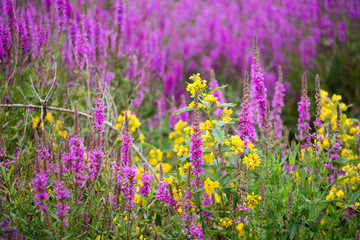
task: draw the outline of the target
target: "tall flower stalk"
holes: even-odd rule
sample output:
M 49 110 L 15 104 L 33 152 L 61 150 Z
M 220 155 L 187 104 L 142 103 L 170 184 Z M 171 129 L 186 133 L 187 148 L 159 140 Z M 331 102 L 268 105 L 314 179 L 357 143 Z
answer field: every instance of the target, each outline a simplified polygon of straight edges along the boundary
M 160 181 L 158 185 L 158 191 L 156 196 L 157 198 L 157 200 L 159 200 L 169 205 L 171 209 L 176 210 L 177 210 L 177 205 L 178 201 L 173 198 L 172 194 L 173 193 L 168 190 L 171 189 L 171 185 L 170 185 L 166 182 L 164 182 L 163 171 L 162 165 L 160 163 Z
M 50 156 L 49 152 L 48 152 L 44 142 L 43 142 L 42 146 L 40 150 L 41 151 L 37 151 L 37 157 L 35 160 L 35 176 L 32 181 L 32 183 L 34 186 L 36 192 L 35 197 L 36 201 L 35 204 L 39 206 L 42 211 L 47 215 L 48 213 L 48 208 L 45 203 L 46 202 L 44 201 L 49 199 L 48 192 L 46 191 L 48 179 L 48 177 L 45 171 L 41 168 L 40 167 L 40 163 L 44 163 L 45 159 L 50 157 Z M 38 141 L 37 132 L 35 128 L 34 130 L 35 134 L 35 138 Z M 38 143 L 36 144 L 38 147 Z
M 204 172 L 203 167 L 203 153 L 201 148 L 202 144 L 202 139 L 200 135 L 201 134 L 201 130 L 199 128 L 199 118 L 198 97 L 198 92 L 195 93 L 194 103 L 195 115 L 195 119 L 193 127 L 193 132 L 191 136 L 191 140 L 192 142 L 190 148 L 190 153 L 191 155 L 190 160 L 193 167 L 193 174 L 197 175 L 200 174 Z
M 252 117 L 251 116 L 249 110 L 249 89 L 250 91 L 249 84 L 249 77 L 248 72 L 245 72 L 245 77 L 243 89 L 243 102 L 241 105 L 242 109 L 238 120 L 239 126 L 238 124 L 239 132 L 239 137 L 244 140 L 248 140 L 250 142 L 255 142 L 257 138 L 256 137 L 256 133 Z
M 258 118 L 261 130 L 265 132 L 267 128 L 266 123 L 266 117 L 267 95 L 267 90 L 264 83 L 264 79 L 260 62 L 259 55 L 259 50 L 257 44 L 257 39 L 255 35 L 254 39 L 253 54 L 253 63 L 251 66 L 251 85 L 253 89 L 253 96 L 251 96 L 256 103 L 257 114 L 259 118 Z
M 302 80 L 302 95 L 300 100 L 298 103 L 298 109 L 299 115 L 297 127 L 298 127 L 299 134 L 297 137 L 301 142 L 302 140 L 303 147 L 306 147 L 309 143 L 310 141 L 309 136 L 309 132 L 311 129 L 309 122 L 310 122 L 310 101 L 308 97 L 307 86 L 307 80 L 306 73 L 303 73 Z
M 278 71 L 278 81 L 276 82 L 275 91 L 272 103 L 272 107 L 273 109 L 271 113 L 271 119 L 274 123 L 274 134 L 278 137 L 282 136 L 282 131 L 283 123 L 281 118 L 282 108 L 283 106 L 284 108 L 284 100 L 285 90 L 283 82 L 283 74 L 281 66 L 279 66 Z
M 70 139 L 68 142 L 70 151 L 68 153 L 66 152 L 61 155 L 66 167 L 67 166 L 69 167 L 69 169 L 65 168 L 65 170 L 74 173 L 75 176 L 74 183 L 78 185 L 78 187 L 81 187 L 84 181 L 87 177 L 84 172 L 85 165 L 84 163 L 84 159 L 85 147 L 83 143 L 84 139 L 79 136 L 79 117 L 76 102 L 75 104 L 75 108 L 74 113 L 75 111 L 74 128 L 74 134 Z

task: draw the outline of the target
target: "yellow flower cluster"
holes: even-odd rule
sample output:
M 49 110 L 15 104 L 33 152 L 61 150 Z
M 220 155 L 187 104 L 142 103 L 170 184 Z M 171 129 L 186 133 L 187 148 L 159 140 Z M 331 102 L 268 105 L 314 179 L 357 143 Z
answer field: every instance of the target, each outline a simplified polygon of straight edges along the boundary
M 201 80 L 200 73 L 195 74 L 197 75 L 194 74 L 188 79 L 193 80 L 193 83 L 188 83 L 186 90 L 192 94 L 201 90 L 205 88 L 206 88 L 206 80 Z
M 341 102 L 342 96 L 334 94 L 330 99 L 327 92 L 321 89 L 321 115 L 320 117 L 323 122 L 331 122 L 332 128 L 334 130 L 337 128 L 336 123 L 337 116 L 336 111 L 336 106 L 339 104 L 340 109 L 342 113 L 341 114 L 341 139 L 344 144 L 343 145 L 347 147 L 349 151 L 344 152 L 345 157 L 350 157 L 350 158 L 354 157 L 349 145 L 357 139 L 357 135 L 360 130 L 357 126 L 356 122 L 347 116 L 343 111 L 345 111 L 350 107 L 345 104 Z M 324 140 L 322 144 L 320 145 L 321 149 L 330 145 L 324 134 L 324 126 L 318 130 Z
M 190 166 L 191 168 L 191 163 L 189 162 L 187 163 L 182 167 L 179 168 L 179 173 L 181 176 L 185 174 L 187 171 Z
M 232 226 L 232 220 L 226 217 L 220 220 L 220 225 L 223 227 L 227 228 L 231 226 Z
M 218 103 L 218 98 L 211 94 L 203 94 L 203 100 L 206 101 L 211 102 L 209 103 L 217 102 L 217 105 L 221 104 L 220 103 L 219 101 Z
M 218 181 L 213 181 L 209 178 L 207 178 L 204 183 L 204 187 L 205 191 L 208 195 L 214 194 L 214 189 L 217 188 L 217 189 L 221 189 L 221 186 L 220 186 Z
M 213 164 L 213 157 L 214 159 L 213 153 L 205 153 L 204 156 L 204 161 L 209 164 Z
M 351 189 L 355 190 L 360 182 L 360 163 L 356 166 L 346 165 L 341 169 L 345 172 L 345 176 L 352 175 L 354 176 L 347 178 L 346 178 L 340 182 L 344 187 L 346 184 L 350 184 Z
M 244 165 L 245 163 L 246 165 L 249 170 L 253 170 L 255 167 L 259 166 L 261 162 L 259 158 L 259 155 L 255 152 L 254 152 L 244 157 L 243 161 Z
M 301 149 L 300 154 L 300 161 L 304 161 L 305 157 L 307 153 L 310 154 L 310 159 L 311 157 L 312 161 L 318 161 L 320 159 L 318 155 L 317 157 L 314 153 L 314 151 L 313 147 L 308 147 L 307 150 L 303 149 Z
M 216 120 L 211 121 L 209 120 L 204 121 L 206 122 L 200 123 L 200 129 L 203 130 L 211 130 L 213 126 L 215 126 L 216 125 L 218 121 Z
M 223 114 L 222 121 L 227 122 L 231 121 L 233 119 L 229 116 L 234 112 L 232 111 L 234 110 L 225 108 L 223 111 Z
M 162 153 L 160 149 L 154 150 L 156 149 L 151 149 L 149 152 L 150 160 L 149 158 L 149 163 L 154 165 L 158 163 L 157 162 L 162 160 L 163 153 Z
M 255 204 L 256 206 L 259 202 L 260 200 L 261 202 L 261 196 L 257 195 L 256 194 L 255 196 L 253 191 L 252 195 L 250 195 L 248 194 L 246 199 L 246 203 L 248 207 L 248 208 L 253 209 L 255 208 Z
M 244 150 L 243 148 L 245 145 L 244 141 L 241 140 L 240 137 L 235 135 L 236 136 L 231 136 L 230 141 L 227 139 L 224 140 L 224 142 L 227 146 L 231 146 L 231 149 L 237 156 L 240 152 L 241 154 Z
M 47 113 L 45 117 L 45 119 L 51 123 L 53 123 L 53 118 L 51 114 L 52 113 Z
M 189 124 L 185 121 L 180 120 L 175 124 L 174 131 L 169 134 L 169 138 L 170 140 L 174 140 L 175 144 L 182 145 L 185 141 L 185 137 L 182 131 L 187 125 Z
M 342 199 L 344 196 L 345 195 L 342 189 L 338 188 L 340 187 L 333 186 L 330 191 L 328 195 L 326 196 L 326 200 L 337 199 Z M 342 204 L 337 204 L 340 205 Z
M 236 226 L 236 230 L 238 231 L 238 237 L 239 239 L 245 236 L 244 225 L 245 224 L 241 223 Z
M 32 127 L 35 128 L 37 127 L 37 124 L 39 120 L 39 118 L 37 115 L 36 117 L 32 117 Z M 40 128 L 42 128 L 42 124 L 43 124 L 41 121 Z
M 64 139 L 66 139 L 67 136 L 67 132 L 65 130 L 61 131 L 62 124 L 60 120 L 56 120 L 56 124 L 55 128 L 59 136 L 60 136 Z
M 359 168 L 360 167 L 358 163 L 356 163 L 359 158 L 356 153 L 352 149 L 357 149 L 358 145 L 358 134 L 360 130 L 357 123 L 350 118 L 349 119 L 344 112 L 350 107 L 340 101 L 343 99 L 340 95 L 333 94 L 330 99 L 328 92 L 321 90 L 321 119 L 326 125 L 331 122 L 332 128 L 333 131 L 337 128 L 336 123 L 337 116 L 336 111 L 336 107 L 338 103 L 341 111 L 341 126 L 340 131 L 341 135 L 342 147 L 341 156 L 346 158 L 351 163 L 343 167 L 343 171 L 345 172 L 345 176 L 350 175 L 354 177 L 346 178 L 340 181 L 338 186 L 332 188 L 326 198 L 327 200 L 332 199 L 342 199 L 345 194 L 342 188 L 345 189 L 346 184 L 350 184 L 351 189 L 356 189 L 360 181 Z M 324 140 L 318 144 L 322 150 L 325 148 L 329 148 L 333 142 L 332 139 L 329 143 L 328 136 L 324 136 L 324 126 L 318 130 Z M 339 176 L 338 179 L 342 179 L 342 176 Z M 342 204 L 338 203 L 339 207 Z
M 164 180 L 166 182 L 170 185 L 173 185 L 175 180 L 173 176 L 171 176 L 168 178 L 165 177 Z
M 133 113 L 129 110 L 124 110 L 118 117 L 117 122 L 115 126 L 120 130 L 125 119 L 125 115 L 126 111 L 129 119 L 129 124 L 130 132 L 132 133 L 136 131 L 141 125 L 140 121 L 138 119 L 135 114 L 131 114 Z
M 190 127 L 187 127 L 183 129 L 185 133 L 189 134 L 193 134 L 194 130 L 193 128 L 189 126 Z
M 171 164 L 162 162 L 161 164 L 163 169 L 163 173 L 166 174 L 170 172 L 172 168 L 172 165 Z M 158 164 L 155 168 L 155 170 L 159 170 L 160 168 L 160 164 Z
M 205 107 L 202 103 L 198 103 L 198 108 L 200 109 L 204 108 L 202 109 L 205 109 Z M 187 106 L 190 108 L 194 108 L 194 101 L 193 101 Z
M 58 135 L 64 139 L 66 139 L 66 138 L 68 134 L 66 130 L 61 131 L 62 124 L 60 120 L 56 120 L 55 123 L 55 129 Z M 54 119 L 51 113 L 47 113 L 45 117 L 45 120 L 51 123 L 54 123 Z M 36 128 L 37 124 L 39 120 L 39 117 L 33 117 L 32 120 L 32 127 L 35 128 Z M 41 122 L 39 126 L 40 128 L 41 129 L 43 125 L 43 122 Z
M 211 132 L 207 130 L 204 132 L 205 133 L 201 135 L 203 143 L 203 149 L 209 149 L 211 152 L 212 147 L 214 146 L 217 141 L 217 139 L 213 137 L 210 133 Z
M 176 144 L 174 147 L 174 149 L 173 149 L 176 154 L 177 152 L 177 156 L 181 157 L 181 156 L 185 155 L 184 156 L 188 154 L 189 149 L 183 145 L 180 145 L 180 146 Z
M 142 133 L 139 137 L 141 143 L 144 143 L 145 137 Z
M 36 128 L 38 122 L 40 118 L 37 116 L 35 117 L 33 117 L 32 120 L 32 124 L 33 128 Z M 48 122 L 53 123 L 53 118 L 51 114 L 52 113 L 47 113 L 45 117 L 45 120 L 50 121 Z M 43 125 L 42 121 L 39 126 L 41 129 Z

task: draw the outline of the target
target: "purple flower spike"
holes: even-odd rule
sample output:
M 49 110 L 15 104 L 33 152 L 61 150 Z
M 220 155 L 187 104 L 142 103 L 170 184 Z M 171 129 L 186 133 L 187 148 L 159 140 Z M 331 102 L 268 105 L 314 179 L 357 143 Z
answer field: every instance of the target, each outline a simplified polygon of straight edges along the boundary
M 149 169 L 147 164 L 145 162 L 144 167 L 144 172 L 142 176 L 142 180 L 143 186 L 141 186 L 140 190 L 140 194 L 146 197 L 148 196 L 149 192 L 151 189 L 152 180 L 151 179 L 152 176 L 149 176 Z
M 282 134 L 281 129 L 282 131 L 282 118 L 281 120 L 282 107 L 284 107 L 284 103 L 285 87 L 284 89 L 282 70 L 281 66 L 279 66 L 278 73 L 278 81 L 276 82 L 275 91 L 274 97 L 272 103 L 272 107 L 273 109 L 271 113 L 271 118 L 274 122 L 275 126 L 274 127 L 275 135 L 279 138 Z
M 61 182 L 57 180 L 55 184 L 56 186 L 55 190 L 54 190 L 57 196 L 56 195 L 56 199 L 58 199 L 60 203 L 57 205 L 55 206 L 59 209 L 58 210 L 55 214 L 60 217 L 65 217 L 69 214 L 65 211 L 71 208 L 66 204 L 66 198 L 68 198 L 70 197 L 69 192 L 69 190 L 65 188 Z M 64 226 L 66 222 L 64 219 Z
M 260 123 L 261 129 L 264 133 L 266 131 L 266 127 L 267 105 L 267 90 L 264 83 L 264 79 L 260 62 L 259 55 L 259 50 L 257 44 L 257 39 L 255 35 L 254 40 L 254 44 L 253 63 L 251 66 L 251 84 L 254 92 L 253 92 L 255 96 L 251 96 L 255 97 L 257 108 L 258 115 Z
M 251 142 L 255 142 L 256 140 L 256 132 L 254 126 L 253 120 L 250 114 L 249 107 L 249 77 L 248 72 L 245 72 L 245 76 L 243 92 L 243 102 L 241 105 L 242 109 L 238 120 L 239 126 L 238 124 L 240 138 L 244 140 L 248 140 Z
M 309 136 L 309 132 L 311 129 L 309 122 L 310 120 L 310 101 L 307 95 L 307 78 L 305 73 L 304 72 L 302 79 L 302 94 L 301 99 L 298 104 L 298 109 L 299 115 L 298 122 L 297 127 L 298 125 L 299 135 L 296 137 L 304 143 L 305 148 L 310 141 Z

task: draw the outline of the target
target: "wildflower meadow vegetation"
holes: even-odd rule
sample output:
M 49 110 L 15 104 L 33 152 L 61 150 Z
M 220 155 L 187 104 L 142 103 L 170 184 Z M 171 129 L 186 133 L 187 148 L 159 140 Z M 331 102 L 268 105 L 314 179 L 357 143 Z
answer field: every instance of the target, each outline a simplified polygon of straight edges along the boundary
M 360 88 L 360 42 L 360 2 L 356 0 L 333 1 L 329 0 L 298 1 L 288 0 L 257 1 L 169 0 L 54 0 L 34 1 L 1 0 L 0 8 L 0 239 L 212 239 L 360 239 L 360 124 L 359 120 Z

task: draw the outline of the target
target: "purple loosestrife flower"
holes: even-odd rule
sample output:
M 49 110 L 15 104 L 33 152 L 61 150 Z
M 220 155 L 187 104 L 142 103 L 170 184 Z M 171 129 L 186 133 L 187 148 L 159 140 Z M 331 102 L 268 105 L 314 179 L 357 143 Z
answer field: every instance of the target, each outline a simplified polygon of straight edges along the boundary
M 278 71 L 278 81 L 276 82 L 275 91 L 272 103 L 272 107 L 273 109 L 271 113 L 271 118 L 274 122 L 275 124 L 274 128 L 274 132 L 277 137 L 281 137 L 282 131 L 281 133 L 283 123 L 282 122 L 281 115 L 282 111 L 282 107 L 284 107 L 284 103 L 285 87 L 284 89 L 282 70 L 281 66 L 279 66 Z
M 337 159 L 340 157 L 339 153 L 342 149 L 342 148 L 341 134 L 340 130 L 341 124 L 341 113 L 339 105 L 337 103 L 337 115 L 336 126 L 337 124 L 336 134 L 335 143 L 331 148 L 329 152 L 329 156 L 330 162 L 326 164 L 324 164 L 325 167 L 329 169 L 334 170 L 334 168 L 332 164 L 332 161 Z M 329 126 L 329 131 L 331 131 L 331 129 Z
M 49 198 L 48 194 L 46 190 L 47 182 L 47 176 L 43 171 L 42 169 L 39 169 L 39 171 L 36 171 L 34 179 L 32 181 L 32 185 L 33 183 L 36 192 L 35 197 L 36 201 L 37 200 L 35 204 L 39 206 L 41 210 L 45 212 L 46 215 L 48 209 L 44 202 L 44 200 L 48 200 Z
M 55 190 L 54 190 L 57 196 L 56 195 L 56 199 L 58 199 L 60 203 L 57 205 L 55 206 L 59 209 L 58 210 L 55 214 L 56 215 L 63 218 L 67 216 L 69 214 L 65 211 L 71 208 L 66 204 L 66 198 L 68 198 L 70 197 L 69 192 L 69 190 L 64 187 L 62 182 L 57 180 L 56 179 L 55 186 L 56 184 Z M 64 218 L 63 223 L 64 225 L 68 225 L 68 224 Z
M 299 135 L 296 137 L 304 143 L 303 147 L 306 147 L 310 140 L 309 139 L 309 130 L 311 130 L 310 123 L 309 125 L 310 117 L 310 101 L 307 95 L 307 78 L 305 73 L 304 72 L 302 79 L 302 94 L 301 99 L 298 103 L 298 109 L 299 115 L 298 122 L 297 126 L 299 131 Z
M 177 210 L 177 207 L 178 201 L 173 198 L 172 190 L 171 185 L 170 185 L 166 182 L 164 182 L 164 180 L 162 164 L 160 164 L 159 175 L 160 173 L 160 181 L 158 185 L 157 200 L 163 201 L 164 203 L 168 203 L 171 209 L 176 210 Z
M 168 203 L 171 209 L 176 210 L 177 210 L 178 206 L 177 208 L 178 201 L 173 198 L 173 196 L 171 196 L 168 186 L 169 184 L 166 182 L 160 182 L 158 185 L 157 200 L 161 201 L 165 203 Z
M 192 142 L 190 148 L 190 153 L 191 155 L 190 160 L 193 167 L 194 167 L 193 172 L 196 175 L 203 173 L 203 166 L 202 168 L 203 162 L 203 155 L 201 147 L 202 145 L 202 138 L 200 137 L 201 131 L 198 126 L 193 126 L 194 132 L 191 137 Z
M 202 205 L 203 207 L 210 206 L 212 203 L 211 199 L 211 195 L 210 195 L 205 192 L 203 194 L 203 200 Z M 211 212 L 203 211 L 202 212 L 202 213 L 206 220 L 212 216 Z
M 75 135 L 70 140 L 70 156 L 69 154 L 71 165 L 71 169 L 75 174 L 75 183 L 79 186 L 81 186 L 83 182 L 86 178 L 84 175 L 83 171 L 84 167 L 84 157 L 85 147 L 83 143 L 84 140 Z
M 199 119 L 198 98 L 198 94 L 196 91 L 194 100 L 195 114 L 195 119 L 193 128 L 194 130 L 193 134 L 191 136 L 192 144 L 191 142 L 190 151 L 191 156 L 190 159 L 191 163 L 194 169 L 193 170 L 193 174 L 197 175 L 203 173 L 203 166 L 202 168 L 203 162 L 203 153 L 201 148 L 202 144 L 202 139 L 200 135 L 201 134 L 201 130 L 199 128 Z
M 15 36 L 16 30 L 16 14 L 15 10 L 14 1 L 12 0 L 7 0 L 5 4 L 6 11 L 9 23 L 10 30 L 14 40 Z
M 239 211 L 244 211 L 249 212 L 249 208 L 244 204 L 239 204 L 238 203 L 237 208 Z
M 103 157 L 104 159 L 105 155 L 100 149 L 96 148 L 97 149 L 94 149 L 90 152 L 87 153 L 90 164 L 90 177 L 93 178 L 97 178 L 98 173 L 99 173 L 101 168 L 104 164 L 103 161 Z
M 241 105 L 242 109 L 238 120 L 239 126 L 238 124 L 240 138 L 244 140 L 248 140 L 251 142 L 255 142 L 256 140 L 256 134 L 252 117 L 251 116 L 249 110 L 249 77 L 247 72 L 245 72 L 245 76 L 243 92 L 243 102 Z
M 48 170 L 47 161 L 50 157 L 51 156 L 49 151 L 48 147 L 43 145 L 39 151 L 38 154 L 38 160 L 37 158 L 38 163 L 42 162 L 43 166 L 45 170 L 44 174 L 48 174 Z
M 315 87 L 316 93 L 315 98 L 316 98 L 315 102 L 316 106 L 316 118 L 314 122 L 314 126 L 317 127 L 322 127 L 322 124 L 320 116 L 321 114 L 321 94 L 320 81 L 319 76 L 317 73 L 315 80 Z
M 131 213 L 135 206 L 135 197 L 137 180 L 136 178 L 137 174 L 137 170 L 136 166 L 124 166 L 126 167 L 122 167 L 121 173 L 124 180 L 123 195 L 124 193 L 125 201 L 125 205 L 126 203 L 125 209 Z
M 23 53 L 27 53 L 29 50 L 29 39 L 28 32 L 26 26 L 27 23 L 26 22 L 24 19 L 26 15 L 24 10 L 22 13 L 22 16 L 19 15 L 19 27 L 18 32 L 19 30 L 19 36 L 20 46 L 23 52 Z
M 259 119 L 261 128 L 262 131 L 265 132 L 267 127 L 266 126 L 267 103 L 267 93 L 266 95 L 267 90 L 264 83 L 264 79 L 260 62 L 258 49 L 256 35 L 254 38 L 253 63 L 251 66 L 251 84 L 254 91 Z
M 12 42 L 11 33 L 9 28 L 5 23 L 1 33 L 1 37 L 0 39 L 2 43 L 2 52 L 0 52 L 1 59 L 6 63 L 9 61 L 10 61 L 11 56 L 11 52 Z
M 142 175 L 142 184 L 143 184 L 140 189 L 140 194 L 146 197 L 148 196 L 149 192 L 151 189 L 152 180 L 152 176 L 149 176 L 149 169 L 147 163 L 145 163 L 144 166 L 144 173 Z
M 88 38 L 82 26 L 82 23 L 81 23 L 79 28 L 76 28 L 76 26 L 74 26 L 76 32 L 75 45 L 74 47 L 75 55 L 76 60 L 80 69 L 83 69 L 85 66 L 89 57 L 90 49 L 90 45 L 88 41 Z
M 192 220 L 191 224 L 190 224 L 188 229 L 185 229 L 185 232 L 189 232 L 188 237 L 189 238 L 193 238 L 195 240 L 200 240 L 204 239 L 205 235 L 202 232 L 202 228 L 198 223 L 197 225 L 196 217 L 196 213 L 194 212 L 192 212 Z
M 125 24 L 125 4 L 124 0 L 117 0 L 115 4 L 115 25 L 117 29 L 116 29 L 119 34 L 121 30 L 122 32 Z
M 76 103 L 75 104 L 75 108 L 74 131 L 74 136 L 71 137 L 69 141 L 66 141 L 66 150 L 64 154 L 62 154 L 62 158 L 65 164 L 66 169 L 64 170 L 73 172 L 75 174 L 75 178 L 74 183 L 81 187 L 85 179 L 87 178 L 84 172 L 85 165 L 84 163 L 84 159 L 85 147 L 83 143 L 84 139 L 78 136 L 79 134 L 79 130 L 78 113 Z
M 129 151 L 133 145 L 133 139 L 130 134 L 129 129 L 129 123 L 128 114 L 126 110 L 125 115 L 125 124 L 124 128 L 125 132 L 123 133 L 122 140 L 122 150 L 121 148 L 122 164 L 123 166 L 127 166 L 128 165 L 129 155 L 132 152 L 130 151 Z
M 96 98 L 94 102 L 95 107 L 93 108 L 94 112 L 94 116 L 93 127 L 94 131 L 97 132 L 101 133 L 105 132 L 105 130 L 103 124 L 105 120 L 105 109 L 106 107 L 101 99 L 102 98 Z
M 47 36 L 46 31 L 43 26 L 39 25 L 38 27 L 37 34 L 36 39 L 37 37 L 36 48 L 36 55 L 33 57 L 40 57 L 43 53 L 44 48 L 47 42 Z
M 47 147 L 46 148 L 46 143 L 45 132 L 43 132 L 43 144 L 40 150 L 37 151 L 37 157 L 35 160 L 35 176 L 32 181 L 36 193 L 35 195 L 35 199 L 37 200 L 35 204 L 39 206 L 42 211 L 46 214 L 48 213 L 48 209 L 44 202 L 44 201 L 49 199 L 48 193 L 47 193 L 46 189 L 48 178 L 47 179 L 47 174 L 44 170 L 40 168 L 40 163 L 42 162 L 45 167 L 46 163 L 46 159 L 50 158 L 50 154 Z M 37 150 L 39 147 L 39 142 L 38 135 L 36 129 L 34 129 L 34 132 L 35 144 Z
M 64 25 L 66 22 L 66 17 L 64 12 L 65 4 L 64 0 L 55 0 L 56 10 L 60 30 L 62 30 L 64 29 Z

